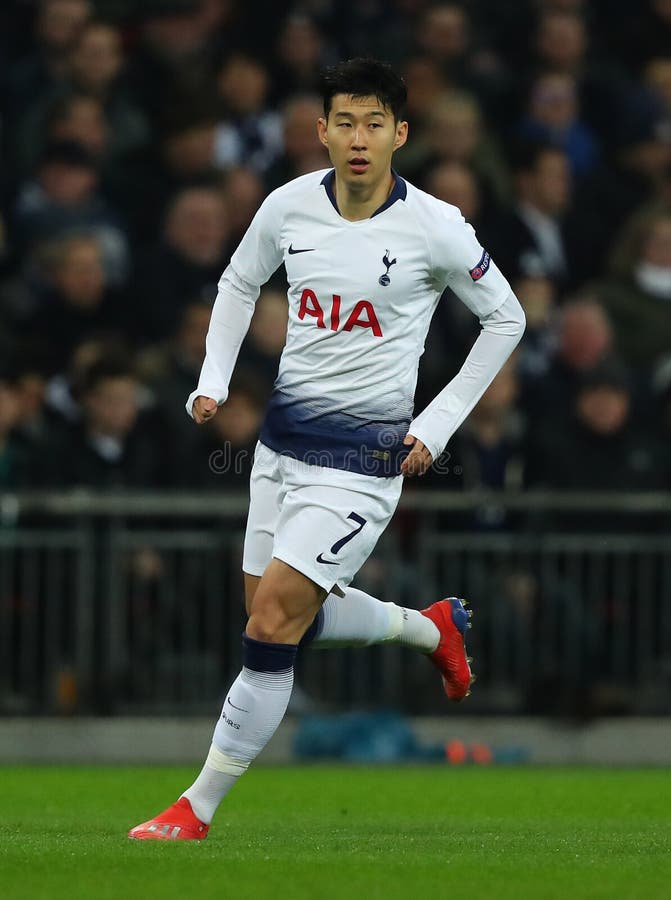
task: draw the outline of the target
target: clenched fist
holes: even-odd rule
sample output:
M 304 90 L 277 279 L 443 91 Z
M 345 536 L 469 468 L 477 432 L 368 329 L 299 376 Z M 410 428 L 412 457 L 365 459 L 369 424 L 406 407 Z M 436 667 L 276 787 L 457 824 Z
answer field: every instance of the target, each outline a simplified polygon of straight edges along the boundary
M 421 476 L 429 469 L 432 463 L 432 456 L 430 452 L 423 443 L 410 434 L 407 434 L 403 441 L 404 445 L 412 446 L 412 450 L 403 462 L 401 466 L 401 472 L 403 476 L 408 477 Z
M 217 402 L 211 398 L 203 396 L 198 396 L 194 401 L 192 409 L 194 421 L 199 425 L 203 424 L 213 418 L 218 409 Z

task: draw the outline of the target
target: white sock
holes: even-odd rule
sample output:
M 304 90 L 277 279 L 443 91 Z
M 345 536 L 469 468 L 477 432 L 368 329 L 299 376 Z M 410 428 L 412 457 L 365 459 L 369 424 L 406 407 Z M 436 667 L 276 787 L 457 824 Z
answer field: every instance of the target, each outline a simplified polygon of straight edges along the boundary
M 428 654 L 437 648 L 440 638 L 439 631 L 433 622 L 416 610 L 401 607 L 389 602 L 383 602 L 360 590 L 351 587 L 346 589 L 344 597 L 329 594 L 321 610 L 322 621 L 318 632 L 312 643 L 313 647 L 324 648 L 338 646 L 366 646 L 383 643 L 393 643 L 414 648 Z
M 198 819 L 209 825 L 219 804 L 274 734 L 286 711 L 293 684 L 293 668 L 272 672 L 256 671 L 244 667 L 229 691 L 213 736 L 213 741 L 204 766 L 195 781 L 182 795 L 189 800 Z

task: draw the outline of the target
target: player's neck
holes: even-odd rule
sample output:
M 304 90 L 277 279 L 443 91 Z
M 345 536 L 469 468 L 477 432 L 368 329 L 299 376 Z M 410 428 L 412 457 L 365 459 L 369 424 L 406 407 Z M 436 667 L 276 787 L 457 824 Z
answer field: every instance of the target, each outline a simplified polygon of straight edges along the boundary
M 336 170 L 333 186 L 334 193 L 340 215 L 350 221 L 355 221 L 370 218 L 377 209 L 385 203 L 392 191 L 395 183 L 395 178 L 391 171 L 379 183 L 363 189 L 354 189 L 349 185 L 339 178 Z

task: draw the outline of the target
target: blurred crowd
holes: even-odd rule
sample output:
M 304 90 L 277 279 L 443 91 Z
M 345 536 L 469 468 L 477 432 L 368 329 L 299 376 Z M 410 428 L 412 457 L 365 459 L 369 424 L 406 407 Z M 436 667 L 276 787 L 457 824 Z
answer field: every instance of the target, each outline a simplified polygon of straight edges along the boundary
M 198 379 L 217 280 L 264 196 L 289 178 L 330 165 L 314 129 L 322 108 L 317 92 L 319 68 L 342 58 L 370 54 L 390 61 L 404 73 L 409 91 L 410 140 L 395 158 L 398 173 L 460 209 L 508 278 L 525 309 L 528 326 L 520 347 L 455 438 L 440 468 L 417 487 L 657 490 L 671 487 L 671 0 L 543 0 L 436 2 L 425 0 L 307 0 L 301 3 L 229 0 L 4 0 L 0 15 L 0 488 L 53 487 L 244 488 L 258 431 L 285 338 L 287 313 L 282 271 L 264 288 L 232 382 L 230 399 L 207 428 L 197 430 L 183 408 Z M 478 323 L 448 290 L 436 313 L 421 368 L 417 404 L 421 409 L 454 375 L 478 332 Z

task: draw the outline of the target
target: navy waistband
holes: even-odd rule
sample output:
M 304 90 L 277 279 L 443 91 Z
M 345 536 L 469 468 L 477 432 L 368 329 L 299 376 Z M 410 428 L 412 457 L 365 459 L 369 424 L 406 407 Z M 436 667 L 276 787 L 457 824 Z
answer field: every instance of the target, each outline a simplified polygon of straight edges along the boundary
M 311 417 L 303 416 L 295 406 L 275 403 L 271 399 L 260 433 L 260 441 L 274 451 L 297 459 L 309 464 L 348 471 L 378 477 L 392 477 L 400 474 L 400 465 L 411 449 L 402 443 L 410 424 L 409 420 L 394 422 L 359 422 L 342 414 L 323 414 Z

